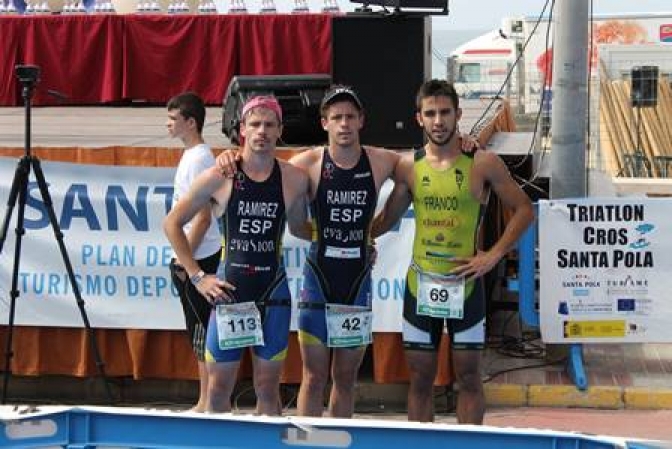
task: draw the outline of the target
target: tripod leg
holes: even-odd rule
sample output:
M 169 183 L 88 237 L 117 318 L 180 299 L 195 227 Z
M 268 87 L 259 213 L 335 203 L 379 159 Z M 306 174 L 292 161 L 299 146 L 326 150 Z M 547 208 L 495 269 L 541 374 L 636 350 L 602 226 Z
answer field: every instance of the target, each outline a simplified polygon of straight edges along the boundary
M 7 204 L 8 207 L 5 215 L 0 233 L 0 253 L 2 253 L 8 230 L 9 225 L 19 192 L 19 188 L 27 184 L 22 184 L 23 179 L 28 179 L 28 174 L 30 169 L 29 160 L 27 157 L 22 157 L 19 161 L 16 168 Z
M 43 201 L 64 262 L 73 293 L 89 338 L 91 349 L 94 355 L 96 365 L 99 373 L 103 380 L 110 403 L 115 402 L 112 393 L 105 371 L 105 367 L 100 354 L 94 330 L 91 327 L 79 287 L 76 281 L 73 268 L 63 239 L 63 235 L 53 208 L 53 204 L 43 172 L 38 158 L 33 156 L 31 158 L 32 166 Z
M 3 247 L 6 235 L 6 228 L 9 224 L 11 213 L 16 203 L 17 197 L 19 203 L 16 230 L 16 236 L 11 285 L 9 314 L 8 321 L 8 330 L 6 342 L 5 360 L 3 380 L 2 400 L 2 404 L 6 403 L 9 379 L 11 371 L 11 361 L 13 357 L 13 352 L 12 348 L 16 303 L 16 299 L 19 295 L 18 286 L 18 276 L 20 269 L 20 261 L 22 241 L 23 234 L 25 233 L 24 224 L 24 215 L 27 193 L 28 181 L 30 169 L 29 158 L 23 157 L 18 164 L 13 181 L 8 205 L 8 209 L 3 226 L 3 237 L 2 241 Z

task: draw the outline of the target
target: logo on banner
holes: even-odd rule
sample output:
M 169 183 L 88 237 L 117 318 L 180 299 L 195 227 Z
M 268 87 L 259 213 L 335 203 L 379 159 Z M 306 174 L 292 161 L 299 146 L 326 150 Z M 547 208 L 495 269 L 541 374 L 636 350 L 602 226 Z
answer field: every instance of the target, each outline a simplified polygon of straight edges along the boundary
M 629 247 L 636 250 L 641 249 L 648 247 L 650 243 L 647 238 L 646 235 L 652 232 L 655 228 L 655 226 L 649 223 L 645 223 L 636 227 L 635 230 L 638 234 L 638 238 L 634 242 L 630 243 Z
M 627 275 L 621 278 L 610 279 L 606 280 L 607 294 L 610 295 L 624 295 L 643 296 L 648 294 L 648 279 L 642 278 L 636 278 L 631 275 Z
M 663 42 L 672 42 L 672 24 L 664 24 L 660 26 L 660 41 Z
M 591 302 L 586 302 L 579 300 L 573 301 L 569 300 L 567 301 L 560 301 L 558 304 L 558 314 L 567 316 L 570 315 L 605 315 L 614 313 L 614 308 L 611 302 L 599 302 L 595 303 Z
M 634 298 L 619 298 L 617 301 L 617 310 L 620 312 L 633 312 L 635 311 L 635 307 L 636 301 Z
M 594 321 L 590 321 L 564 321 L 563 326 L 563 336 L 566 338 L 623 338 L 626 334 L 626 320 L 606 320 Z
M 642 334 L 646 333 L 647 329 L 647 327 L 637 323 L 631 322 L 629 323 L 628 324 L 628 334 L 631 335 L 635 335 Z
M 572 277 L 568 279 L 562 280 L 562 287 L 568 289 L 572 289 L 574 296 L 588 296 L 588 289 L 601 287 L 600 281 L 591 280 L 590 276 L 585 274 L 578 273 L 573 275 Z

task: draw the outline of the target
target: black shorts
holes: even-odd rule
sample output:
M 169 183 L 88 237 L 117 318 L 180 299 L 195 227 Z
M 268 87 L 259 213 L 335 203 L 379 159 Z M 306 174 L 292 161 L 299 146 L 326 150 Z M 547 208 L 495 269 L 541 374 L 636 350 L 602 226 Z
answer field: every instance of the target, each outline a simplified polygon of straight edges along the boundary
M 175 259 L 172 259 L 170 263 L 171 278 L 174 285 L 178 292 L 186 323 L 186 327 L 194 353 L 199 361 L 205 361 L 205 342 L 207 334 L 207 327 L 212 306 L 198 291 L 194 285 L 190 282 L 188 275 L 182 266 L 175 263 Z M 197 260 L 198 265 L 207 274 L 215 274 L 221 258 L 221 249 L 214 254 L 203 259 Z
M 457 350 L 482 350 L 485 345 L 485 318 L 486 314 L 485 301 L 485 296 L 482 278 L 473 281 L 473 287 L 465 299 L 464 306 L 464 319 L 445 319 L 419 315 L 416 310 L 417 304 L 417 277 L 415 271 L 411 268 L 407 273 L 403 312 L 403 320 L 402 327 L 404 346 L 407 349 L 437 351 L 439 346 L 441 337 L 445 326 L 450 337 L 451 348 Z

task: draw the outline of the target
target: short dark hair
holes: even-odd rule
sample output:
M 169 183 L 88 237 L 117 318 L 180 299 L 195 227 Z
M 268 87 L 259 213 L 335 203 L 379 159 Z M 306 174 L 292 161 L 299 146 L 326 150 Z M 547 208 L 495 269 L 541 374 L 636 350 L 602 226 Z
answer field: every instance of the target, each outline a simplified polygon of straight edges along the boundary
M 416 99 L 416 105 L 417 111 L 421 111 L 422 101 L 423 99 L 431 97 L 444 96 L 448 97 L 452 100 L 453 104 L 456 109 L 459 107 L 459 99 L 456 91 L 453 85 L 446 80 L 432 79 L 423 83 L 419 88 Z
M 192 118 L 195 120 L 199 134 L 202 133 L 204 125 L 206 113 L 204 102 L 198 95 L 192 92 L 186 92 L 175 96 L 168 101 L 167 108 L 170 112 L 170 110 L 178 109 L 181 115 L 186 119 Z
M 322 100 L 320 108 L 320 113 L 323 118 L 326 118 L 328 108 L 338 101 L 348 101 L 359 110 L 360 114 L 363 110 L 363 105 L 357 94 L 351 87 L 343 85 L 332 85 L 326 92 Z

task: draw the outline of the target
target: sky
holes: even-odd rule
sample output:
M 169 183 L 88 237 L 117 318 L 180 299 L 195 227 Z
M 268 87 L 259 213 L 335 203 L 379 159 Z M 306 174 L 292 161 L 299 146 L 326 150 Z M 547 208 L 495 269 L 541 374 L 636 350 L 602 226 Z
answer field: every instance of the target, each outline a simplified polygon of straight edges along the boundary
M 538 15 L 545 4 L 545 0 L 449 0 L 450 13 L 448 17 L 438 17 L 433 20 L 434 29 L 466 30 L 473 29 L 498 29 L 501 25 L 501 19 L 505 17 L 525 15 Z M 593 0 L 593 9 L 595 14 L 627 13 L 636 12 L 672 12 L 672 0 Z M 274 0 L 279 12 L 290 12 L 294 5 L 295 0 Z M 311 11 L 319 11 L 325 3 L 334 0 L 306 0 Z M 340 8 L 345 11 L 352 10 L 359 5 L 343 0 L 336 0 Z M 263 0 L 246 0 L 247 7 L 252 12 L 258 10 Z
M 449 16 L 434 19 L 434 29 L 498 29 L 501 25 L 501 18 L 506 17 L 528 15 L 538 16 L 544 6 L 546 0 L 449 0 L 450 12 Z M 593 13 L 598 14 L 626 13 L 639 12 L 672 12 L 672 0 L 593 0 Z M 561 0 L 556 0 L 556 4 Z

